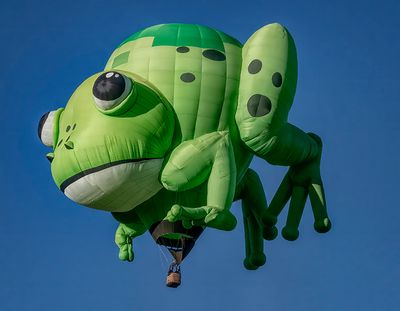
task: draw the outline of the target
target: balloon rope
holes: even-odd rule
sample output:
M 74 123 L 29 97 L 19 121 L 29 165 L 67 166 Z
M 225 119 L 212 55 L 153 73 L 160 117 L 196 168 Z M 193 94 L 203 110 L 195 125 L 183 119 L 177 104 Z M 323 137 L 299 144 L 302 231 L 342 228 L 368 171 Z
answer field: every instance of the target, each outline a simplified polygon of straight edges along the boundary
M 158 244 L 157 245 L 158 247 L 160 252 L 163 256 L 165 260 L 165 264 L 163 261 L 161 255 L 160 256 L 160 260 L 162 264 L 162 265 L 164 269 L 165 265 L 169 265 L 168 262 L 168 260 L 164 252 L 162 247 Z

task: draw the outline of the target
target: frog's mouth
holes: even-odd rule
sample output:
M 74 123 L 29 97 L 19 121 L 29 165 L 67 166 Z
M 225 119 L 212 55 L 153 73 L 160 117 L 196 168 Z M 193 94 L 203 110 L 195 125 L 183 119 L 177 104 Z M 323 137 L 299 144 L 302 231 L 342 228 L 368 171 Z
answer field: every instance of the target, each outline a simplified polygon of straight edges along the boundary
M 102 165 L 83 171 L 68 178 L 60 185 L 60 189 L 69 198 L 75 202 L 82 205 L 98 209 L 115 212 L 123 212 L 131 209 L 147 200 L 158 192 L 162 187 L 158 179 L 163 161 L 162 157 L 157 159 L 147 159 L 125 160 L 113 162 Z

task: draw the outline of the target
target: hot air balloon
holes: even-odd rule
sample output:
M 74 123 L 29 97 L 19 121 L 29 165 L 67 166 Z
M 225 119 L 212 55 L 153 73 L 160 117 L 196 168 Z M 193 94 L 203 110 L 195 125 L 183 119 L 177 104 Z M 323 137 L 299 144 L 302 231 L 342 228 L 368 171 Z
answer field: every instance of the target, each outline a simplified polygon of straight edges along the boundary
M 112 53 L 104 69 L 86 79 L 75 91 L 65 107 L 45 114 L 39 122 L 38 134 L 42 142 L 53 149 L 46 156 L 51 163 L 51 172 L 56 185 L 68 198 L 81 205 L 109 212 L 120 222 L 115 239 L 120 249 L 119 257 L 123 260 L 133 260 L 132 240 L 147 231 L 151 233 L 156 243 L 167 247 L 174 259 L 169 271 L 167 285 L 174 288 L 180 284 L 180 263 L 186 257 L 205 228 L 214 228 L 227 231 L 233 230 L 237 222 L 230 210 L 233 200 L 242 200 L 246 247 L 245 268 L 254 270 L 265 263 L 263 239 L 275 239 L 277 218 L 286 204 L 290 200 L 287 222 L 281 233 L 287 240 L 296 240 L 299 234 L 298 228 L 306 200 L 309 195 L 315 218 L 314 228 L 319 232 L 327 232 L 331 226 L 327 213 L 323 186 L 319 168 L 322 150 L 322 141 L 316 134 L 304 132 L 286 121 L 294 98 L 297 80 L 297 55 L 293 38 L 285 27 L 277 23 L 264 26 L 253 34 L 244 45 L 234 38 L 222 32 L 205 26 L 186 24 L 163 24 L 150 27 L 135 33 L 122 42 Z M 291 166 L 268 208 L 261 181 L 256 172 L 248 168 L 254 155 L 274 165 Z
M 180 268 L 180 264 L 190 252 L 194 246 L 197 239 L 205 228 L 201 226 L 193 226 L 190 228 L 184 228 L 182 221 L 171 222 L 164 220 L 153 225 L 149 231 L 156 242 L 158 244 L 166 247 L 173 257 L 174 259 L 169 268 L 168 272 L 166 285 L 169 287 L 176 287 L 180 285 L 181 281 Z

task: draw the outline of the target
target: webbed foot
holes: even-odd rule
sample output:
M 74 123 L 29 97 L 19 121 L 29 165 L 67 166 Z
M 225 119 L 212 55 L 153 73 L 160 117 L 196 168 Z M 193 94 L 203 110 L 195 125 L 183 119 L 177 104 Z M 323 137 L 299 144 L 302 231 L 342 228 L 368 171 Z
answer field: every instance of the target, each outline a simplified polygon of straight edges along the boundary
M 235 216 L 228 210 L 221 211 L 215 208 L 207 206 L 197 207 L 192 208 L 179 205 L 175 203 L 167 214 L 166 219 L 171 222 L 181 220 L 185 228 L 189 228 L 195 225 L 203 226 L 207 226 L 222 230 L 229 231 L 234 229 L 237 223 Z

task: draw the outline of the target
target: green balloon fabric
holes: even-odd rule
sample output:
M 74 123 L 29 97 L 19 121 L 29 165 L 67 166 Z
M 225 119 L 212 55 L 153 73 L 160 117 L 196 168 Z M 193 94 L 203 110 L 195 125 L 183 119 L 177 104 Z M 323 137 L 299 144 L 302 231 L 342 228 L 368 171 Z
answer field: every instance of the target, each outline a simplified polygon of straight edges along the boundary
M 185 24 L 163 24 L 150 27 L 131 35 L 115 49 L 103 70 L 86 79 L 75 91 L 65 107 L 45 114 L 40 121 L 38 131 L 41 141 L 54 150 L 47 154 L 55 183 L 68 198 L 81 205 L 110 212 L 119 223 L 114 242 L 120 247 L 120 260 L 133 261 L 132 239 L 150 230 L 158 243 L 174 245 L 171 241 L 181 241 L 174 249 L 175 258 L 184 258 L 204 228 L 209 227 L 229 231 L 235 228 L 237 221 L 229 209 L 235 200 L 242 200 L 246 247 L 244 266 L 248 269 L 256 269 L 265 263 L 264 239 L 272 240 L 277 236 L 276 219 L 290 199 L 288 218 L 281 234 L 288 240 L 295 240 L 299 235 L 298 228 L 307 197 L 310 199 L 315 218 L 315 230 L 326 233 L 331 227 L 327 212 L 320 170 L 322 143 L 317 135 L 305 132 L 287 122 L 288 114 L 294 99 L 297 80 L 297 55 L 294 40 L 286 28 L 279 24 L 266 25 L 254 33 L 244 45 L 225 33 L 204 26 Z M 254 154 L 272 164 L 291 166 L 268 207 L 259 175 L 248 167 Z

